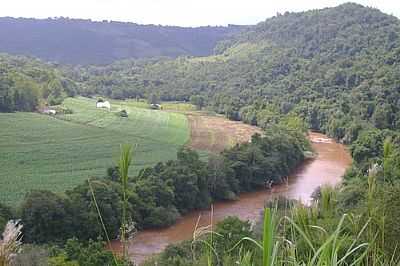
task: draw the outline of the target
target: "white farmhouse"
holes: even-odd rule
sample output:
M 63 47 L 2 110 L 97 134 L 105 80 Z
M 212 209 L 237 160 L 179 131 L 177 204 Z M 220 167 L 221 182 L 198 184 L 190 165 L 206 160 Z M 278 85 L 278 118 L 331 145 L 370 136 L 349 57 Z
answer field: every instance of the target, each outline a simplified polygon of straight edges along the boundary
M 46 108 L 42 110 L 43 115 L 44 114 L 51 115 L 56 115 L 57 111 L 53 109 Z
M 110 110 L 111 109 L 111 105 L 110 105 L 109 101 L 106 101 L 102 102 L 97 102 L 96 105 L 97 108 L 106 108 Z

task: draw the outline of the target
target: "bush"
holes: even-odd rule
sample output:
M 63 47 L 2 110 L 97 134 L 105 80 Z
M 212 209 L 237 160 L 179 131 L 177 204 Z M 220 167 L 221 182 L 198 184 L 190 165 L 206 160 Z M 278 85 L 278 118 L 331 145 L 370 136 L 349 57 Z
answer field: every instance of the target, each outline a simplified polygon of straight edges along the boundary
M 241 245 L 237 245 L 241 240 L 242 238 L 247 237 L 252 237 L 253 235 L 251 230 L 251 226 L 250 222 L 246 221 L 241 221 L 239 218 L 231 216 L 226 218 L 222 221 L 217 224 L 215 230 L 219 237 L 214 237 L 214 244 L 216 249 L 220 254 L 220 258 L 225 253 L 232 252 L 230 251 L 237 252 L 241 248 L 249 248 L 249 243 L 244 241 Z M 234 251 L 231 249 L 235 247 Z
M 122 111 L 118 112 L 118 116 L 123 117 L 128 117 L 128 114 L 126 110 L 120 110 Z
M 110 265 L 115 265 L 114 258 L 112 252 L 105 249 L 105 243 L 99 239 L 96 241 L 90 240 L 86 243 L 80 242 L 75 238 L 67 240 L 63 250 L 57 250 L 49 260 L 49 266 L 74 266 L 83 265 L 87 266 Z M 129 265 L 121 263 L 117 265 Z
M 175 207 L 171 207 L 167 208 L 160 206 L 162 207 L 157 207 L 151 210 L 149 216 L 144 219 L 144 224 L 146 224 L 146 226 L 153 227 L 162 227 L 169 226 L 175 223 L 177 219 L 178 219 L 180 215 L 178 211 Z
M 71 109 L 63 106 L 58 106 L 56 109 L 57 114 L 72 114 L 75 112 Z
M 107 168 L 107 174 L 106 179 L 108 179 L 115 182 L 119 182 L 120 179 L 119 168 L 118 166 L 115 166 Z

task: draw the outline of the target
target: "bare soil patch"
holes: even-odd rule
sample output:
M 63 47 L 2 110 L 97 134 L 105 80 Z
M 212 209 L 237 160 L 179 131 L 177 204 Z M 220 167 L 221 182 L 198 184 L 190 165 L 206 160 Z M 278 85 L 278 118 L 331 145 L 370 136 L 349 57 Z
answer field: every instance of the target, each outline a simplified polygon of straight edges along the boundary
M 221 116 L 211 116 L 193 113 L 188 113 L 187 115 L 190 125 L 191 135 L 191 139 L 189 143 L 189 147 L 199 150 L 204 150 L 216 153 L 220 152 L 239 143 L 249 142 L 252 136 L 256 133 L 262 134 L 262 130 L 260 128 L 242 123 L 237 121 L 231 121 Z

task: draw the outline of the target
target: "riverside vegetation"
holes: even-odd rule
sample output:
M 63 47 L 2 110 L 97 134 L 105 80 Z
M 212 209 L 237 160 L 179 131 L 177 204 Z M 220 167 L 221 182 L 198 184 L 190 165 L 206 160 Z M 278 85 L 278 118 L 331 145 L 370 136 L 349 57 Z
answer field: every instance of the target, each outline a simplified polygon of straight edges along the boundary
M 53 243 L 62 248 L 48 253 L 55 265 L 103 265 L 119 263 L 110 253 L 103 250 L 103 244 L 89 239 L 117 237 L 120 227 L 131 223 L 120 219 L 124 208 L 138 229 L 172 224 L 178 216 L 196 208 L 206 207 L 214 200 L 235 198 L 239 192 L 261 187 L 267 179 L 278 181 L 303 160 L 303 153 L 308 147 L 304 134 L 306 129 L 319 130 L 349 145 L 354 164 L 346 173 L 339 188 L 323 188 L 315 193 L 315 202 L 307 208 L 296 202 L 280 200 L 265 210 L 264 219 L 253 229 L 248 222 L 230 218 L 213 228 L 197 228 L 192 241 L 172 246 L 146 265 L 399 265 L 400 184 L 399 87 L 400 22 L 397 18 L 382 13 L 378 10 L 349 3 L 336 7 L 297 13 L 280 14 L 219 43 L 213 56 L 194 58 L 125 60 L 104 66 L 54 66 L 29 59 L 3 56 L 2 73 L 6 73 L 2 89 L 2 111 L 33 110 L 43 101 L 58 100 L 74 93 L 86 96 L 101 95 L 117 99 L 134 98 L 147 98 L 155 102 L 162 100 L 193 101 L 198 107 L 225 115 L 229 118 L 260 126 L 266 131 L 264 137 L 255 136 L 252 142 L 240 145 L 210 158 L 208 164 L 199 160 L 195 152 L 185 149 L 179 150 L 177 159 L 147 168 L 129 180 L 127 190 L 121 189 L 120 168 L 110 168 L 106 177 L 93 179 L 62 194 L 45 191 L 30 191 L 16 211 L 1 205 L 0 219 L 3 223 L 13 217 L 22 218 L 24 241 L 36 243 Z M 37 75 L 30 76 L 31 66 L 53 73 L 52 79 L 44 77 L 36 81 Z M 22 104 L 25 98 L 30 102 L 32 91 L 36 96 L 34 103 Z M 98 222 L 101 216 L 106 229 Z M 52 93 L 55 82 L 58 92 Z M 21 90 L 26 97 L 20 97 Z

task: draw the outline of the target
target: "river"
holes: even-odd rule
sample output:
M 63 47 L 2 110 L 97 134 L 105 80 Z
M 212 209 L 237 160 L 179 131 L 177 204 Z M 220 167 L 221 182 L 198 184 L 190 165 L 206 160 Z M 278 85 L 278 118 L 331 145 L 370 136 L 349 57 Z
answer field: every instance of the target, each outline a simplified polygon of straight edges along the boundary
M 345 146 L 335 142 L 324 135 L 319 133 L 310 133 L 310 138 L 314 150 L 317 154 L 316 158 L 306 161 L 300 166 L 290 175 L 288 184 L 275 186 L 270 190 L 265 190 L 241 194 L 237 201 L 223 202 L 214 203 L 214 210 L 213 221 L 216 222 L 223 220 L 226 216 L 236 216 L 244 220 L 254 221 L 258 219 L 265 202 L 275 197 L 282 195 L 289 198 L 301 200 L 306 203 L 309 202 L 312 192 L 319 186 L 323 184 L 328 184 L 335 185 L 339 183 L 346 169 L 351 163 L 351 158 Z M 201 225 L 205 225 L 209 224 L 210 218 L 210 211 L 205 210 L 203 211 L 195 211 L 182 217 L 176 224 L 170 227 L 163 229 L 146 230 L 138 232 L 134 239 L 130 242 L 129 249 L 129 255 L 135 262 L 139 264 L 153 254 L 159 253 L 169 244 L 192 238 L 194 228 L 200 215 L 201 217 Z M 112 244 L 114 250 L 120 249 L 118 242 Z

